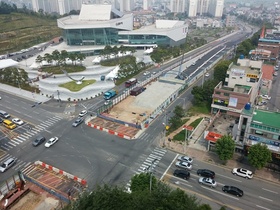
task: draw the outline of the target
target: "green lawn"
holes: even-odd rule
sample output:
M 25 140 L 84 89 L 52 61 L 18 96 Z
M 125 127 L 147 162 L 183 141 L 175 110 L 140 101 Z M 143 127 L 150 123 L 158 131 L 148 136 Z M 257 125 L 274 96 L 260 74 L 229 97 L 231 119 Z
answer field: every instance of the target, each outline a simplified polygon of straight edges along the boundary
M 188 111 L 188 112 L 193 113 L 209 114 L 211 111 L 211 109 L 209 105 L 204 104 L 200 106 L 192 106 Z
M 81 82 L 83 83 L 81 84 L 76 84 L 76 82 L 75 81 L 67 82 L 69 83 L 60 84 L 59 87 L 62 87 L 67 89 L 73 92 L 77 92 L 84 88 L 85 87 L 92 84 L 96 82 L 96 80 L 85 80 Z
M 63 65 L 62 67 L 58 66 L 52 66 L 42 67 L 42 71 L 44 72 L 56 74 L 65 74 L 62 71 L 62 70 L 66 70 L 68 74 L 69 73 L 80 72 L 85 70 L 86 69 L 85 66 L 75 65 Z

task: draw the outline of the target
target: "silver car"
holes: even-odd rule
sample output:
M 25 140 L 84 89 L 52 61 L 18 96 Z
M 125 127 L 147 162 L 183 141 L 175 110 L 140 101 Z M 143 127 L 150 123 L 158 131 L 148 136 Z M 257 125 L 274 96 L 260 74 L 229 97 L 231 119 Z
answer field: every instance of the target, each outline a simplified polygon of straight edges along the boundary
M 84 119 L 82 118 L 78 118 L 73 122 L 72 126 L 75 127 L 76 127 L 82 123 Z
M 184 169 L 191 170 L 192 168 L 192 164 L 189 163 L 185 161 L 177 161 L 175 165 L 176 165 L 176 167 Z
M 177 160 L 182 161 L 189 162 L 187 163 L 192 163 L 193 161 L 193 159 L 187 156 L 182 156 L 184 155 L 180 156 L 177 158 Z
M 210 188 L 215 188 L 217 186 L 217 182 L 214 180 L 210 178 L 206 178 L 203 177 L 199 178 L 199 183 L 205 185 L 212 187 Z

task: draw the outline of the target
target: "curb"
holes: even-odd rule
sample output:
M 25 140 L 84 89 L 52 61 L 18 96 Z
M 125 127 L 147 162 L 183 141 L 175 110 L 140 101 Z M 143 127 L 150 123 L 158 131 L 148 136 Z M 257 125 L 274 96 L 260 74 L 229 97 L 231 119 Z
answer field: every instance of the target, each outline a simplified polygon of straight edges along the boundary
M 128 136 L 121 133 L 116 132 L 113 130 L 109 130 L 111 129 L 104 128 L 100 126 L 92 124 L 89 122 L 87 124 L 88 126 L 96 129 L 102 131 L 106 132 L 112 135 L 115 135 L 121 138 L 131 140 L 132 138 Z
M 51 170 L 57 173 L 65 176 L 69 178 L 69 179 L 73 179 L 73 180 L 78 182 L 85 186 L 87 185 L 87 181 L 83 179 L 79 178 L 78 177 L 64 171 L 60 169 L 54 167 L 45 163 L 40 161 L 36 161 L 35 164 L 35 165 L 39 165 L 43 167 L 44 168 Z

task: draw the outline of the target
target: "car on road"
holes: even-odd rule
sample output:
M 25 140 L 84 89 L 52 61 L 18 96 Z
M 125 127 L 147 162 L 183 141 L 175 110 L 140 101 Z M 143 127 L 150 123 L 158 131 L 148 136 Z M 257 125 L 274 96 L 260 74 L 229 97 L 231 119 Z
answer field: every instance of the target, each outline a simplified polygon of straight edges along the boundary
M 12 121 L 13 123 L 18 125 L 22 125 L 25 123 L 23 121 L 18 118 L 13 118 Z
M 190 163 L 194 162 L 193 161 L 193 159 L 187 156 L 180 156 L 176 159 L 182 161 L 184 161 Z
M 194 61 L 193 63 L 192 61 L 192 66 L 195 66 L 196 65 L 196 61 Z
M 2 117 L 6 119 L 8 119 L 10 116 L 8 113 L 2 110 L 0 110 L 0 117 Z
M 76 127 L 82 123 L 84 119 L 82 118 L 78 118 L 73 122 L 72 126 L 75 127 Z
M 154 75 L 158 72 L 152 72 L 153 76 Z
M 175 165 L 176 165 L 176 167 L 184 169 L 191 170 L 192 168 L 192 164 L 189 163 L 184 161 L 177 161 Z
M 271 98 L 271 96 L 267 95 L 262 95 L 260 96 L 264 99 L 270 100 Z
M 144 76 L 146 76 L 150 74 L 150 72 L 149 71 L 145 71 L 144 74 Z
M 209 186 L 212 188 L 215 188 L 217 186 L 217 182 L 214 180 L 210 178 L 200 177 L 202 178 L 199 178 L 198 182 L 201 184 Z
M 84 110 L 80 112 L 79 115 L 81 117 L 85 116 L 87 114 L 87 110 Z
M 273 75 L 276 76 L 279 74 L 276 72 L 275 71 Z
M 211 74 L 207 73 L 206 72 L 205 77 L 209 77 L 210 75 Z
M 0 117 L 0 123 L 4 122 L 3 121 L 2 117 L 1 119 Z
M 252 171 L 242 168 L 235 168 L 232 170 L 232 174 L 243 177 L 247 179 L 249 179 L 253 178 L 253 174 Z
M 109 105 L 111 102 L 111 100 L 106 100 L 104 103 L 104 105 Z
M 32 145 L 36 147 L 37 146 L 38 146 L 44 142 L 46 140 L 45 137 L 41 136 L 37 137 L 33 142 Z
M 11 167 L 16 163 L 16 160 L 14 158 L 10 158 L 8 159 L 0 165 L 0 172 L 2 172 L 2 173 L 9 169 Z
M 53 145 L 58 141 L 58 137 L 54 137 L 50 138 L 45 144 L 45 147 L 48 148 Z
M 190 174 L 191 173 L 185 170 L 176 169 L 173 173 L 174 176 L 177 177 L 187 180 L 188 178 L 189 180 Z
M 198 175 L 204 177 L 214 179 L 215 177 L 215 172 L 212 171 L 207 169 L 198 169 L 197 172 Z
M 227 193 L 234 195 L 238 197 L 242 197 L 244 193 L 243 192 L 242 190 L 238 188 L 233 186 L 228 186 L 226 185 L 222 187 L 222 190 Z

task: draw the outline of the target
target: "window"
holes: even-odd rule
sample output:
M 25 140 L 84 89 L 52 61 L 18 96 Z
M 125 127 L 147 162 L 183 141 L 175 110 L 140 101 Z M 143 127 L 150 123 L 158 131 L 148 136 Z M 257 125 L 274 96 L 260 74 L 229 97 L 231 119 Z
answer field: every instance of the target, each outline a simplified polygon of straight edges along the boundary
M 216 91 L 215 94 L 220 95 L 221 93 L 222 92 Z
M 231 94 L 228 93 L 224 93 L 224 96 L 229 96 Z

